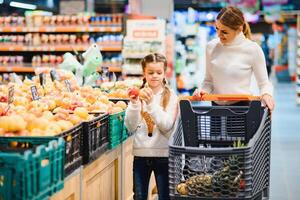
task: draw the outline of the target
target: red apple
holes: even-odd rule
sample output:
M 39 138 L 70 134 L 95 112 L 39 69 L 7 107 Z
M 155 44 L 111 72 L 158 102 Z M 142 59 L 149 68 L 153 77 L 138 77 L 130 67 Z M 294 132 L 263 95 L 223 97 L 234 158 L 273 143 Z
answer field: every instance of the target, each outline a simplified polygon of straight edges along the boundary
M 135 98 L 139 96 L 139 89 L 137 88 L 131 88 L 128 90 L 128 94 L 130 98 L 131 97 Z
M 7 96 L 1 96 L 0 98 L 0 102 L 7 102 L 8 100 Z
M 69 105 L 69 109 L 74 111 L 77 107 L 83 107 L 84 106 L 82 102 L 78 101 L 74 101 Z

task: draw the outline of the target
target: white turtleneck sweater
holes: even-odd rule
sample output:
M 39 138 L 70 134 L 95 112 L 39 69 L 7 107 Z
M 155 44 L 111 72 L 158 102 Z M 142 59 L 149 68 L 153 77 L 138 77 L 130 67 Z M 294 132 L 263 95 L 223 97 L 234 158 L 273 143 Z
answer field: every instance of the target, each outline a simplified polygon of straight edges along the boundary
M 222 44 L 219 39 L 215 39 L 209 42 L 206 49 L 206 73 L 205 78 L 200 89 L 208 93 L 217 94 L 251 94 L 250 88 L 251 84 L 251 79 L 253 72 L 261 95 L 266 94 L 273 95 L 273 87 L 268 78 L 264 54 L 261 48 L 257 43 L 246 38 L 242 32 L 236 36 L 232 42 L 227 44 Z

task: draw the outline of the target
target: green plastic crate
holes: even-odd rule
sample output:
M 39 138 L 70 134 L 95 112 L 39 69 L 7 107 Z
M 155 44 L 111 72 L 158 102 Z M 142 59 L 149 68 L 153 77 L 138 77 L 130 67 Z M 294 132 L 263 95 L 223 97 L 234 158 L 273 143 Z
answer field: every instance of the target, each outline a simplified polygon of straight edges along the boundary
M 128 136 L 128 131 L 125 125 L 123 125 L 122 138 L 122 142 L 126 140 L 127 139 L 129 135 Z
M 47 138 L 6 137 L 0 137 L 0 200 L 47 200 L 51 195 L 60 190 L 64 187 L 64 169 L 65 143 L 62 138 L 56 138 L 55 140 Z
M 108 135 L 109 143 L 109 149 L 112 149 L 119 145 L 122 141 L 122 136 L 123 132 L 124 122 L 125 111 L 123 111 L 118 113 L 110 115 L 109 118 L 109 137 Z

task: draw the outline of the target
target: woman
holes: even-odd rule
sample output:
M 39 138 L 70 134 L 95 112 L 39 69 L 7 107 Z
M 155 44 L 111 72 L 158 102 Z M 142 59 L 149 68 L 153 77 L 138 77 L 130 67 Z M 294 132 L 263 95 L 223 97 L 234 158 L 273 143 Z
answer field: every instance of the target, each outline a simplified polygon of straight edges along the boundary
M 274 101 L 272 96 L 273 92 L 273 87 L 268 78 L 265 59 L 261 47 L 256 43 L 250 40 L 251 34 L 250 27 L 243 17 L 243 13 L 237 8 L 230 6 L 222 9 L 219 13 L 216 20 L 216 27 L 218 38 L 213 40 L 208 43 L 206 51 L 206 73 L 205 78 L 200 88 L 196 90 L 195 95 L 200 96 L 206 93 L 221 94 L 250 94 L 251 77 L 254 72 L 260 92 L 262 103 L 266 105 L 270 110 L 274 110 Z M 213 102 L 214 105 L 244 105 L 250 102 L 239 102 L 219 101 L 217 102 Z

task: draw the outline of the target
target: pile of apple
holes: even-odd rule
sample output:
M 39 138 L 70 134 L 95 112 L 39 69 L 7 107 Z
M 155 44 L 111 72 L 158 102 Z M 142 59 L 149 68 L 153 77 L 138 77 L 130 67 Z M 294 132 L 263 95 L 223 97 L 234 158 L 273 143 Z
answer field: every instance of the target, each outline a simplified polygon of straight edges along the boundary
M 127 99 L 129 98 L 128 94 L 128 90 L 135 87 L 138 88 L 140 88 L 142 84 L 142 80 L 138 79 L 127 79 L 123 81 L 109 82 L 105 82 L 101 84 L 101 89 L 105 91 L 109 91 L 108 96 L 110 98 Z
M 68 92 L 63 82 L 56 81 L 52 81 L 49 76 L 46 76 L 46 82 L 44 86 L 40 85 L 38 78 L 34 77 L 33 80 L 25 79 L 22 84 L 10 83 L 7 85 L 0 86 L 0 135 L 9 136 L 25 135 L 32 136 L 53 136 L 71 128 L 79 123 L 83 121 L 88 121 L 94 118 L 94 113 L 104 112 L 112 114 L 120 112 L 126 109 L 127 105 L 122 101 L 115 103 L 109 101 L 109 95 L 98 88 L 93 88 L 89 86 L 79 87 L 70 81 L 71 83 L 72 92 Z M 8 109 L 7 99 L 8 89 L 12 84 L 14 87 L 14 100 Z M 40 99 L 33 101 L 30 86 L 36 86 Z

